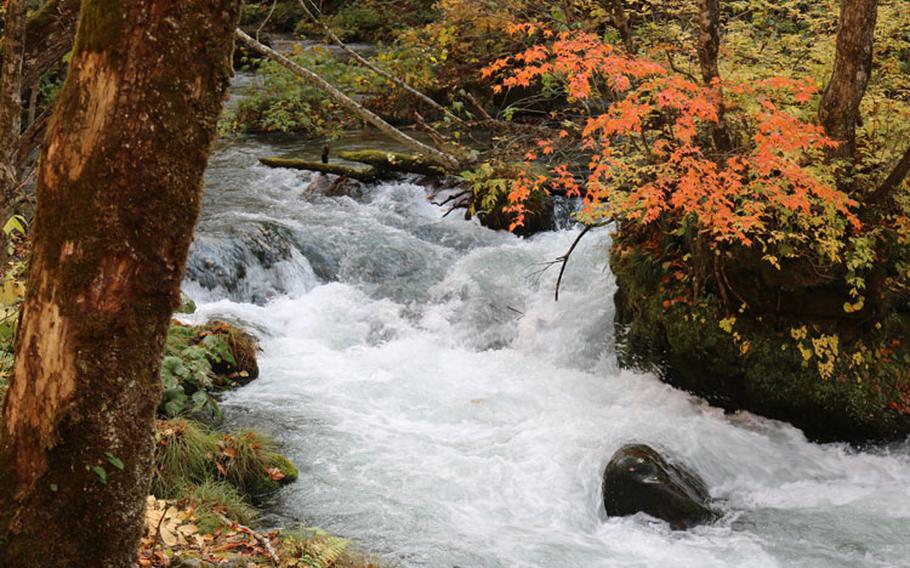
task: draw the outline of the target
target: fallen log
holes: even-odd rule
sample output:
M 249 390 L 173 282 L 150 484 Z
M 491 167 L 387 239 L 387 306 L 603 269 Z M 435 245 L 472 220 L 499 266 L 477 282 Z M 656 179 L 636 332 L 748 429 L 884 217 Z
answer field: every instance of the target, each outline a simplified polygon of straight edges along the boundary
M 348 177 L 363 182 L 370 182 L 375 180 L 378 176 L 375 168 L 360 168 L 353 166 L 335 163 L 326 163 L 297 159 L 270 157 L 266 157 L 259 160 L 265 166 L 277 168 L 284 168 L 316 172 Z
M 338 156 L 345 160 L 367 164 L 378 170 L 380 177 L 384 173 L 411 173 L 427 175 L 446 175 L 453 172 L 448 169 L 440 166 L 436 163 L 420 155 L 385 151 L 379 150 L 365 149 L 367 150 L 341 151 Z

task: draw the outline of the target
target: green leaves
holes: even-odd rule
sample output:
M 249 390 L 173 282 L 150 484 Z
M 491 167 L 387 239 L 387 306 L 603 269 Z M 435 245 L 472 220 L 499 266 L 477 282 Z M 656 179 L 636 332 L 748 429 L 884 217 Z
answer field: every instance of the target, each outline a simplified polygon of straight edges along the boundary
M 91 467 L 91 471 L 94 472 L 98 479 L 101 484 L 106 485 L 107 483 L 107 473 L 105 469 L 99 465 Z
M 239 365 L 232 346 L 236 340 L 231 327 L 221 322 L 207 326 L 195 327 L 175 324 L 169 329 L 165 356 L 162 362 L 161 373 L 163 391 L 158 413 L 167 418 L 182 416 L 191 416 L 204 421 L 221 421 L 222 415 L 210 392 L 242 384 L 249 379 L 249 372 L 238 369 Z

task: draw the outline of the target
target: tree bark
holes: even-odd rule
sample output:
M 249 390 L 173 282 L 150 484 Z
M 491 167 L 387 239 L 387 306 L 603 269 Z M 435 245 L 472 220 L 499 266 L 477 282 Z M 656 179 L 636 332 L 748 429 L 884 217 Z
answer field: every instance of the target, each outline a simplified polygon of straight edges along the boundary
M 26 31 L 25 54 L 23 69 L 23 85 L 32 85 L 38 82 L 41 77 L 61 61 L 65 54 L 72 49 L 80 4 L 80 0 L 50 0 L 39 11 L 29 18 Z
M 855 131 L 860 118 L 859 108 L 871 75 L 873 51 L 873 41 L 877 12 L 877 0 L 841 0 L 841 6 L 834 64 L 831 77 L 822 95 L 819 110 L 819 120 L 829 137 L 842 142 L 834 154 L 843 157 L 854 156 L 856 148 Z
M 612 23 L 620 35 L 627 53 L 634 55 L 637 51 L 632 29 L 631 23 L 625 11 L 623 0 L 610 0 L 609 8 L 612 18 Z
M 161 389 L 159 370 L 169 317 L 179 301 L 179 287 L 200 204 L 203 172 L 231 75 L 231 40 L 239 15 L 239 0 L 84 0 L 70 72 L 50 122 L 38 174 L 38 205 L 33 225 L 33 247 L 26 297 L 17 339 L 15 366 L 0 428 L 0 563 L 5 568 L 132 567 L 144 518 L 144 505 L 152 474 L 153 420 Z
M 0 186 L 4 207 L 9 202 L 18 183 L 17 160 L 18 140 L 21 129 L 22 103 L 23 65 L 25 53 L 26 19 L 27 8 L 25 0 L 7 0 L 2 48 L 3 60 L 0 70 Z

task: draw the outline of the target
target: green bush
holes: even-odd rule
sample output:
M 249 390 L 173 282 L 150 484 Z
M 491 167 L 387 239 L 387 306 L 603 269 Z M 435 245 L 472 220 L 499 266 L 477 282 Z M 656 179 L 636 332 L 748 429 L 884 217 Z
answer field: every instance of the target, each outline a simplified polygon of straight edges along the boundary
M 318 88 L 311 85 L 273 61 L 261 61 L 257 71 L 259 81 L 246 95 L 232 119 L 231 127 L 248 132 L 272 133 L 277 132 L 291 132 L 312 137 L 328 137 L 355 123 L 349 112 L 339 108 Z M 334 59 L 328 50 L 321 48 L 300 49 L 290 57 L 298 64 L 315 72 L 347 94 L 353 94 L 372 88 L 376 80 L 361 68 Z

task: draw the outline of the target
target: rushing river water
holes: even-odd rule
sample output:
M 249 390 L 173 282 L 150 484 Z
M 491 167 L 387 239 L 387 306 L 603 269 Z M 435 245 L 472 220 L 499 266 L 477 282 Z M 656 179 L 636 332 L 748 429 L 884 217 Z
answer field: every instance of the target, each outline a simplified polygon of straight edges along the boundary
M 235 422 L 273 434 L 302 469 L 300 479 L 277 495 L 273 508 L 286 524 L 303 523 L 344 535 L 397 566 L 434 568 L 666 566 L 910 566 L 910 454 L 906 445 L 859 453 L 838 445 L 814 445 L 788 425 L 743 414 L 728 416 L 649 376 L 616 369 L 612 328 L 614 283 L 607 267 L 608 233 L 589 234 L 573 257 L 557 304 L 552 297 L 557 268 L 543 265 L 564 253 L 578 233 L 572 227 L 522 240 L 442 213 L 419 186 L 403 182 L 370 186 L 357 198 L 308 195 L 311 174 L 260 167 L 255 158 L 285 152 L 315 152 L 305 145 L 247 140 L 218 150 L 210 165 L 204 211 L 190 259 L 187 290 L 200 301 L 199 318 L 221 317 L 243 322 L 262 339 L 261 378 L 227 397 L 224 407 Z M 645 517 L 605 519 L 600 494 L 601 473 L 612 452 L 631 440 L 649 443 L 688 463 L 704 477 L 726 515 L 715 525 L 680 533 Z

